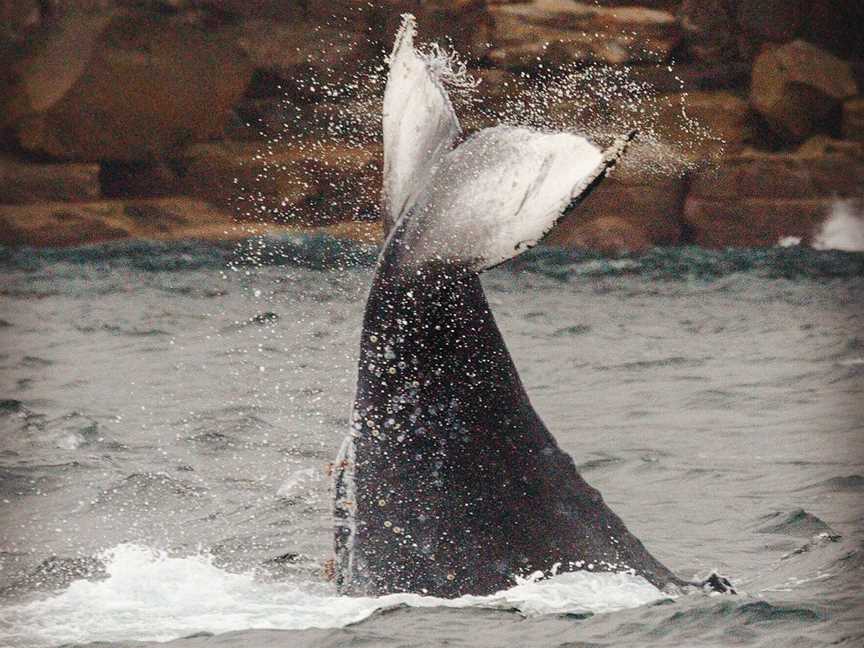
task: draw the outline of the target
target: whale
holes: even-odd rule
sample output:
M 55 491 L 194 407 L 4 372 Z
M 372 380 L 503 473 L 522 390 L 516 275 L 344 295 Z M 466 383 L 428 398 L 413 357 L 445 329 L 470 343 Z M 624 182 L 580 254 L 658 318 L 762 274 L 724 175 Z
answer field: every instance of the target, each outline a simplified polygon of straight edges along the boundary
M 624 134 L 603 151 L 580 135 L 505 125 L 484 129 L 464 139 L 447 87 L 468 83 L 464 75 L 440 49 L 415 47 L 416 21 L 405 14 L 390 55 L 383 107 L 384 167 L 382 201 L 386 237 L 375 270 L 363 317 L 356 390 L 348 433 L 333 466 L 334 577 L 340 594 L 365 595 L 411 592 L 444 598 L 489 594 L 513 586 L 519 577 L 583 569 L 640 575 L 659 588 L 688 585 L 652 555 L 578 472 L 572 458 L 562 451 L 531 403 L 484 294 L 480 274 L 535 246 L 561 218 L 573 212 L 623 156 L 635 133 Z M 712 574 L 718 590 L 729 582 Z

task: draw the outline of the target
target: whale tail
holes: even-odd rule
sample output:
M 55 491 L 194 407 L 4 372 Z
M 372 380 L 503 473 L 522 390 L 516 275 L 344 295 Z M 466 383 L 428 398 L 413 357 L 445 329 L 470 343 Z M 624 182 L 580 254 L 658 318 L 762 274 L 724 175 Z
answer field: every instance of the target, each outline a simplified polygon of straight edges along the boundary
M 611 171 L 636 135 L 635 130 L 617 139 L 604 151 L 579 135 L 561 132 L 553 133 L 505 125 L 484 129 L 453 148 L 462 131 L 447 92 L 448 78 L 461 86 L 469 85 L 464 69 L 454 69 L 447 56 L 418 53 L 414 46 L 415 18 L 405 14 L 391 56 L 383 113 L 384 163 L 383 211 L 386 231 L 399 230 L 402 246 L 411 249 L 411 264 L 439 261 L 457 263 L 479 272 L 507 260 L 536 245 L 562 217 L 574 210 Z

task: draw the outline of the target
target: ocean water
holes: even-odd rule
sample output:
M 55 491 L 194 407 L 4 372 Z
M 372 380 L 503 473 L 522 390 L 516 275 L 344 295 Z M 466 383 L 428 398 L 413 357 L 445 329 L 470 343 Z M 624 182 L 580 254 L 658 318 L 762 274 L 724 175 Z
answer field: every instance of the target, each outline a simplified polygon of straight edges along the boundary
M 327 467 L 347 430 L 362 309 L 376 250 L 325 238 L 289 238 L 220 245 L 126 243 L 65 250 L 0 250 L 0 645 L 28 648 L 108 642 L 111 646 L 167 641 L 176 646 L 713 646 L 860 646 L 864 641 L 864 522 L 864 254 L 796 247 L 712 252 L 685 247 L 614 259 L 539 249 L 483 276 L 488 297 L 533 403 L 588 480 L 659 559 L 685 578 L 719 570 L 737 585 L 737 597 L 692 593 L 671 597 L 636 577 L 576 572 L 541 581 L 526 579 L 495 595 L 446 601 L 411 595 L 364 598 L 337 597 L 321 566 L 332 554 Z

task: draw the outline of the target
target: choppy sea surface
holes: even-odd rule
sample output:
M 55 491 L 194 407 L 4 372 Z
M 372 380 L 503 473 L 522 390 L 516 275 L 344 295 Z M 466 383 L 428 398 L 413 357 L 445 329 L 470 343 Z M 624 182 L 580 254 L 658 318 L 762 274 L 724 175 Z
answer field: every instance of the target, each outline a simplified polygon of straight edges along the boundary
M 0 250 L 0 645 L 18 647 L 170 641 L 175 646 L 713 646 L 859 646 L 864 644 L 864 280 L 864 254 L 789 248 L 712 252 L 684 247 L 614 260 L 540 249 L 484 276 L 488 297 L 535 407 L 584 475 L 657 557 L 684 578 L 719 570 L 735 582 L 740 595 L 667 595 L 636 577 L 579 572 L 541 581 L 523 580 L 500 594 L 447 601 L 408 595 L 368 598 L 337 597 L 321 568 L 332 552 L 327 470 L 347 429 L 362 311 L 376 250 L 323 238 L 288 238 L 221 245 L 128 243 L 62 250 Z

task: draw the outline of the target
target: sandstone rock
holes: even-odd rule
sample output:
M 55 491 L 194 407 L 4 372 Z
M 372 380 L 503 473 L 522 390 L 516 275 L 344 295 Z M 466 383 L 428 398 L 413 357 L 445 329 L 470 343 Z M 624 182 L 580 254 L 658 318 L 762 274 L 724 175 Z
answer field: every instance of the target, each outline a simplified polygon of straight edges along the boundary
M 153 200 L 127 201 L 105 201 L 86 203 L 43 203 L 25 206 L 0 206 L 0 244 L 8 245 L 51 246 L 74 246 L 127 238 L 162 239 L 193 238 L 235 238 L 240 235 L 231 231 L 238 229 L 230 214 L 203 201 L 182 197 Z
M 612 64 L 665 61 L 680 39 L 680 30 L 673 15 L 666 12 L 638 7 L 605 8 L 566 0 L 536 0 L 530 3 L 498 5 L 491 8 L 495 21 L 493 40 L 495 48 L 487 55 L 494 64 L 510 68 L 531 68 L 542 62 L 557 65 L 573 62 L 602 62 Z
M 24 31 L 38 24 L 42 17 L 38 0 L 0 0 L 0 42 L 11 40 L 16 38 Z
M 595 249 L 606 252 L 640 251 L 653 246 L 673 245 L 679 242 L 681 235 L 681 212 L 683 204 L 685 185 L 684 178 L 659 177 L 630 170 L 625 166 L 606 179 L 575 212 L 562 220 L 550 234 L 547 242 L 554 245 Z
M 307 15 L 309 19 L 343 31 L 350 30 L 362 35 L 380 51 L 389 51 L 396 30 L 401 22 L 401 15 L 407 12 L 416 15 L 418 26 L 418 42 L 438 42 L 442 44 L 451 44 L 460 55 L 470 60 L 478 60 L 486 53 L 492 34 L 493 20 L 485 0 L 382 0 L 373 3 L 365 0 L 347 0 L 339 3 L 328 0 L 307 0 Z
M 22 206 L 0 205 L 0 245 L 46 247 L 57 247 L 85 245 L 129 238 L 160 240 L 194 239 L 211 240 L 235 240 L 259 234 L 306 233 L 313 230 L 269 224 L 237 223 L 229 211 L 217 208 L 205 201 L 180 196 L 153 200 L 123 200 L 86 203 L 44 203 Z M 314 232 L 371 243 L 380 241 L 382 234 L 381 222 L 350 222 L 315 228 Z
M 659 93 L 668 94 L 680 92 L 726 90 L 738 88 L 749 84 L 750 74 L 750 65 L 740 61 L 727 61 L 722 63 L 710 62 L 676 63 L 670 71 L 666 65 L 640 65 L 631 67 L 628 72 L 628 77 L 638 83 L 645 83 Z
M 837 142 L 815 137 L 793 153 L 769 154 L 750 151 L 725 159 L 715 171 L 693 177 L 685 206 L 684 218 L 696 244 L 712 247 L 775 245 L 782 237 L 793 236 L 809 242 L 818 225 L 824 222 L 838 198 L 864 198 L 864 148 L 847 142 Z
M 857 83 L 848 64 L 834 56 L 802 40 L 797 41 L 763 52 L 755 61 L 752 74 L 751 103 L 757 111 L 761 113 L 775 131 L 790 141 L 800 141 L 819 129 L 842 101 L 855 95 L 857 91 Z
M 843 123 L 842 128 L 844 137 L 850 139 L 860 141 L 864 141 L 864 98 L 859 97 L 845 102 L 843 108 Z
M 584 223 L 563 225 L 553 231 L 544 244 L 574 249 L 591 250 L 614 256 L 630 252 L 641 252 L 654 247 L 651 234 L 645 223 L 633 222 L 615 215 L 601 217 Z
M 755 41 L 766 40 L 784 42 L 793 39 L 797 34 L 802 21 L 806 16 L 806 9 L 810 2 L 806 0 L 736 0 L 736 15 L 738 24 L 743 32 Z
M 247 94 L 254 97 L 285 97 L 302 102 L 315 102 L 334 98 L 334 93 L 349 94 L 361 81 L 358 75 L 364 66 L 369 66 L 375 55 L 369 36 L 344 28 L 335 28 L 309 21 L 278 22 L 265 20 L 247 20 L 242 25 L 238 43 L 254 67 L 254 75 Z
M 208 200 L 220 206 L 233 208 L 238 216 L 247 220 L 293 221 L 310 224 L 371 217 L 377 214 L 380 189 L 380 148 L 363 149 L 346 146 L 295 143 L 279 146 L 225 142 L 220 144 L 203 144 L 190 147 L 176 164 L 179 170 L 175 192 Z
M 235 45 L 230 28 L 212 28 L 181 15 L 169 16 L 138 12 L 117 14 L 68 14 L 54 32 L 43 34 L 40 42 L 19 58 L 14 67 L 12 129 L 23 149 L 54 157 L 84 160 L 118 159 L 131 160 L 166 156 L 189 142 L 216 138 L 222 133 L 233 105 L 245 90 L 252 69 Z
M 664 139 L 674 142 L 684 155 L 696 161 L 715 158 L 721 154 L 740 151 L 753 136 L 749 103 L 735 95 L 727 92 L 690 92 L 685 94 L 667 95 L 661 104 L 657 126 Z
M 50 164 L 21 162 L 6 156 L 0 156 L 0 204 L 22 204 L 52 201 L 92 201 L 100 196 L 99 166 L 95 164 Z
M 783 237 L 796 237 L 809 244 L 818 227 L 830 213 L 834 201 L 830 199 L 778 199 L 750 198 L 715 201 L 688 197 L 685 204 L 684 219 L 691 234 L 691 242 L 697 245 L 712 248 L 739 247 L 768 247 L 776 245 Z
M 738 29 L 735 4 L 735 0 L 683 0 L 678 15 L 684 34 L 684 40 L 688 50 L 697 60 L 712 63 L 726 63 L 737 58 L 737 37 Z
M 217 12 L 229 16 L 244 18 L 261 18 L 285 21 L 297 21 L 305 19 L 305 0 L 170 0 L 176 3 L 181 3 L 186 6 L 200 8 L 213 12 Z

